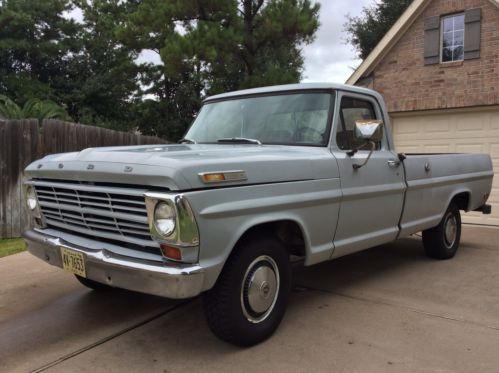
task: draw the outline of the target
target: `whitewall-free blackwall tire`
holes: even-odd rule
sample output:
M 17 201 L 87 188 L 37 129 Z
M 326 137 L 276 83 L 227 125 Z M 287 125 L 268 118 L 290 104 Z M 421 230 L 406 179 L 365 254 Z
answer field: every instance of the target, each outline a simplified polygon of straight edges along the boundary
M 204 305 L 207 322 L 210 328 L 216 336 L 225 341 L 238 346 L 249 346 L 254 345 L 266 339 L 274 333 L 283 318 L 287 304 L 291 281 L 291 271 L 288 253 L 283 244 L 276 238 L 268 236 L 250 238 L 236 247 L 227 261 L 215 287 L 204 295 Z
M 461 234 L 461 218 L 459 209 L 456 204 L 452 202 L 446 211 L 439 225 L 431 229 L 423 231 L 423 245 L 427 256 L 437 259 L 449 259 L 454 257 L 459 247 Z

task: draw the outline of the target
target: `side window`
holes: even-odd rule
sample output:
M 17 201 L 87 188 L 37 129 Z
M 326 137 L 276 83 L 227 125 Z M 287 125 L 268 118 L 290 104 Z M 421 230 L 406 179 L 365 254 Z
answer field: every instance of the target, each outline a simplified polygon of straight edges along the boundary
M 355 123 L 357 120 L 370 119 L 377 119 L 374 108 L 371 102 L 355 98 L 347 97 L 343 97 L 341 102 L 340 109 L 339 123 L 338 124 L 336 134 L 336 142 L 339 149 L 344 150 L 352 150 L 366 143 L 363 141 L 355 138 Z M 376 150 L 381 149 L 381 142 L 376 144 Z
M 441 62 L 447 62 L 460 61 L 464 60 L 464 42 L 465 14 L 460 14 L 443 17 L 441 21 Z

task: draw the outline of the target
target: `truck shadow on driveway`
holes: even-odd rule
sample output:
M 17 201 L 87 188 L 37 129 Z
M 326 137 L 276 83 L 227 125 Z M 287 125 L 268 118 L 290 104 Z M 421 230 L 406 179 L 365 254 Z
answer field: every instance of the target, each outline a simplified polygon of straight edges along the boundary
M 200 298 L 182 302 L 120 290 L 101 293 L 92 292 L 82 287 L 72 291 L 38 309 L 16 316 L 0 324 L 0 359 L 8 369 L 30 370 L 53 363 L 63 368 L 66 361 L 80 360 L 89 364 L 104 353 L 107 360 L 122 359 L 124 364 L 130 356 L 135 361 L 150 364 L 166 364 L 165 355 L 167 351 L 169 368 L 182 363 L 178 368 L 186 369 L 191 365 L 218 357 L 223 360 L 229 356 L 240 354 L 242 350 L 219 341 L 210 332 L 205 322 Z M 462 267 L 475 256 L 472 246 L 464 244 L 455 259 L 448 261 L 434 261 L 425 257 L 420 239 L 408 238 L 311 267 L 299 267 L 294 269 L 294 282 L 287 314 L 275 335 L 269 340 L 248 351 L 261 351 L 264 345 L 270 352 L 283 345 L 297 347 L 306 338 L 309 343 L 322 343 L 324 337 L 321 329 L 332 331 L 345 328 L 345 323 L 359 323 L 359 319 L 346 319 L 341 315 L 361 313 L 370 307 L 384 307 L 392 305 L 408 308 L 424 307 L 455 302 L 456 294 L 449 290 L 449 283 L 460 284 L 456 274 L 464 274 L 464 281 L 468 281 Z M 187 351 L 196 351 L 196 358 L 190 363 L 185 362 Z M 348 333 L 343 331 L 342 343 L 348 344 Z M 496 269 L 498 259 L 486 261 Z M 475 302 L 472 296 L 464 305 Z M 438 306 L 432 312 L 444 312 Z M 496 254 L 490 250 L 483 253 Z M 217 370 L 217 363 L 211 366 Z
M 461 273 L 465 281 L 470 272 L 463 271 L 463 267 L 480 254 L 473 246 L 463 245 L 453 261 L 436 261 L 425 258 L 420 239 L 408 238 L 313 267 L 294 269 L 294 284 L 287 313 L 277 332 L 267 341 L 248 349 L 238 348 L 220 341 L 210 332 L 204 318 L 201 299 L 197 298 L 145 324 L 81 354 L 68 362 L 61 363 L 57 372 L 74 367 L 87 367 L 100 358 L 108 366 L 121 370 L 145 367 L 150 371 L 212 371 L 225 372 L 237 370 L 264 371 L 330 371 L 334 368 L 357 368 L 361 371 L 372 370 L 384 371 L 389 364 L 410 364 L 414 367 L 427 366 L 455 371 L 471 360 L 461 351 L 478 350 L 485 361 L 492 361 L 492 341 L 499 341 L 497 331 L 477 323 L 459 322 L 448 310 L 467 316 L 466 302 L 475 303 L 475 298 L 464 301 L 456 295 L 462 288 L 450 292 L 449 284 L 458 284 L 461 280 L 455 275 Z M 443 354 L 438 366 L 432 365 L 436 350 Z M 489 260 L 491 270 L 497 265 L 497 258 L 495 263 Z M 400 365 L 398 370 L 403 370 L 409 365 Z M 444 339 L 445 345 L 438 345 Z
M 59 358 L 114 334 L 173 307 L 177 303 L 167 299 L 120 290 L 99 293 L 88 290 L 75 284 L 75 290 L 68 292 L 57 298 L 50 298 L 48 302 L 44 304 L 40 302 L 38 308 L 25 311 L 21 314 L 13 315 L 0 324 L 0 359 L 5 371 L 18 370 L 25 371 Z M 60 279 L 70 281 L 76 281 L 65 274 Z M 40 296 L 43 296 L 43 288 L 39 288 Z M 29 365 L 17 365 L 23 361 Z
M 436 261 L 426 258 L 420 238 L 404 238 L 391 243 L 342 257 L 335 260 L 318 264 L 314 266 L 297 268 L 294 274 L 295 285 L 331 291 L 335 289 L 339 290 L 359 286 L 364 282 L 375 281 L 389 277 L 401 275 L 409 269 L 416 269 Z

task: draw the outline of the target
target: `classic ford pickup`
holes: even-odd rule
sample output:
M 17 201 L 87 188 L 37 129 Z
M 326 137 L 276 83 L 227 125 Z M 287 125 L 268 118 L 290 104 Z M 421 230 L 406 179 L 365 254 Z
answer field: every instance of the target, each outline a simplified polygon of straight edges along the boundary
M 374 91 L 350 86 L 330 84 L 301 84 L 246 90 L 209 97 L 180 144 L 87 149 L 79 152 L 48 156 L 27 166 L 25 176 L 27 206 L 34 219 L 35 228 L 24 233 L 31 253 L 48 263 L 71 271 L 81 283 L 95 290 L 121 288 L 172 298 L 189 298 L 204 293 L 205 312 L 209 326 L 219 338 L 237 345 L 253 345 L 270 336 L 278 326 L 285 312 L 291 281 L 291 259 L 301 259 L 306 266 L 340 257 L 422 231 L 424 250 L 429 257 L 440 259 L 453 258 L 459 245 L 461 230 L 460 210 L 491 213 L 487 203 L 493 176 L 491 157 L 485 154 L 399 154 L 395 152 L 389 120 L 382 97 Z

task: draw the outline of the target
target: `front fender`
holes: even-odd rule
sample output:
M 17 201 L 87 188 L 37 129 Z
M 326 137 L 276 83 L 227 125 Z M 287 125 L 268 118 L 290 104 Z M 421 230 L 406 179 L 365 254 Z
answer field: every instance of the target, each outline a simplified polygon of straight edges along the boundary
M 341 192 L 339 179 L 328 179 L 292 182 L 212 189 L 190 192 L 185 194 L 194 212 L 200 233 L 200 263 L 206 270 L 205 291 L 213 286 L 227 259 L 238 241 L 248 230 L 257 225 L 283 220 L 290 220 L 296 222 L 302 230 L 305 243 L 306 266 L 329 259 L 333 251 L 333 240 L 338 217 Z

